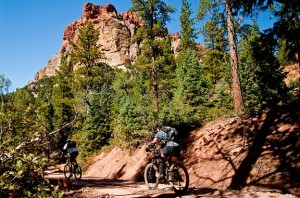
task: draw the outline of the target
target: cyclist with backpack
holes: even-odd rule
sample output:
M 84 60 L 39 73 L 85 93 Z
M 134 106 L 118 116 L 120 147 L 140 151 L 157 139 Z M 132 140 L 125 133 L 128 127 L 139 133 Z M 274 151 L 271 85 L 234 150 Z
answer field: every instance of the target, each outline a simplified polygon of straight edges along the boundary
M 76 166 L 75 164 L 76 167 L 77 163 L 76 159 L 78 155 L 78 151 L 76 145 L 76 141 L 69 139 L 68 138 L 63 148 L 63 150 L 62 157 L 68 153 L 69 155 L 69 159 L 71 163 L 74 162 L 75 162 Z M 70 170 L 71 174 L 72 177 L 72 170 Z
M 177 134 L 178 136 L 178 131 L 174 128 L 167 126 L 163 127 L 163 125 L 158 123 L 157 127 L 158 131 L 155 135 L 153 140 L 150 145 L 146 148 L 147 153 L 148 152 L 153 148 L 155 147 L 155 143 L 161 145 L 161 155 L 160 153 L 161 158 L 159 160 L 159 178 L 163 178 L 164 176 L 164 161 L 166 157 L 171 155 L 177 157 L 180 155 L 180 145 L 176 142 L 175 141 Z

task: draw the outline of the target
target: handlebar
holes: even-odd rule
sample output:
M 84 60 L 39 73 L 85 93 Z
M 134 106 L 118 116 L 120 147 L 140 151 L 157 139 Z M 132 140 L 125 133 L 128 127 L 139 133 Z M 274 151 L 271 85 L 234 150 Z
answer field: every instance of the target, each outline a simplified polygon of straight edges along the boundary
M 155 154 L 154 155 L 154 156 L 159 157 L 161 152 L 161 149 L 149 149 L 145 151 L 147 152 Z

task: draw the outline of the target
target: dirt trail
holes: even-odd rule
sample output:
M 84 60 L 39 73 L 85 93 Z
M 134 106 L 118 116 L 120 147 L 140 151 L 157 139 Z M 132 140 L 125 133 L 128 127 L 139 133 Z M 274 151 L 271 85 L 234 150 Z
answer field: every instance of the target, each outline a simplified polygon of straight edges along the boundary
M 109 198 L 113 197 L 128 198 L 143 198 L 152 197 L 161 198 L 165 197 L 172 198 L 178 197 L 189 198 L 199 197 L 218 198 L 287 198 L 295 198 L 298 197 L 293 195 L 287 194 L 282 194 L 273 191 L 269 189 L 243 190 L 239 191 L 227 190 L 223 190 L 204 188 L 189 188 L 187 193 L 180 195 L 176 195 L 172 190 L 169 185 L 165 184 L 160 184 L 157 190 L 148 190 L 144 183 L 145 182 L 140 182 L 108 179 L 96 177 L 92 177 L 83 175 L 82 179 L 79 181 L 72 177 L 69 184 L 69 188 L 62 187 L 61 189 L 64 193 L 66 197 L 91 198 Z M 62 171 L 55 171 L 57 172 L 52 172 L 46 175 L 46 179 L 49 179 L 52 183 L 57 185 L 58 181 L 59 180 L 64 182 L 68 181 L 64 178 Z

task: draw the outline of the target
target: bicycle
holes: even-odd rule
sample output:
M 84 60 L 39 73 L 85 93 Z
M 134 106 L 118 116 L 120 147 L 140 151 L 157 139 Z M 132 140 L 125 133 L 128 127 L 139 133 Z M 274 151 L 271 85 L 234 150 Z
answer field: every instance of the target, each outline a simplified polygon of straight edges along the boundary
M 187 170 L 183 163 L 179 162 L 174 156 L 171 156 L 164 160 L 165 165 L 164 167 L 165 179 L 176 193 L 180 193 L 184 192 L 188 189 L 189 183 L 189 175 Z M 150 163 L 146 165 L 144 172 L 144 177 L 145 183 L 147 186 L 149 190 L 155 190 L 158 186 L 160 184 L 159 171 L 158 167 L 159 163 L 158 159 L 160 158 L 160 150 L 151 150 L 150 152 L 154 155 L 151 157 L 151 161 Z
M 69 158 L 68 156 L 67 161 L 64 167 L 64 175 L 66 179 L 70 179 L 72 176 L 73 174 L 77 180 L 80 180 L 82 176 L 82 170 L 80 166 L 74 161 L 71 163 L 70 160 L 70 156 Z M 70 171 L 71 169 L 72 171 L 72 172 Z

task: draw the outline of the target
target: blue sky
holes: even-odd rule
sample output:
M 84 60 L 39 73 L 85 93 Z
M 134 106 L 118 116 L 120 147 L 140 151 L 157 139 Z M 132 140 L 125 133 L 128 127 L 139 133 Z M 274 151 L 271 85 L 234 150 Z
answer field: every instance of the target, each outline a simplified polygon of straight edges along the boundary
M 85 3 L 90 2 L 96 5 L 104 5 L 109 3 L 115 6 L 118 13 L 127 11 L 131 6 L 131 0 L 43 0 L 0 0 L 0 74 L 4 74 L 6 78 L 10 79 L 12 83 L 11 91 L 26 86 L 29 80 L 33 80 L 36 73 L 46 65 L 50 58 L 54 56 L 59 50 L 62 44 L 63 33 L 66 26 L 82 16 L 82 8 Z M 168 26 L 170 34 L 180 30 L 179 17 L 181 6 L 181 0 L 167 0 L 166 3 L 171 4 L 177 9 L 176 13 L 172 15 L 172 20 Z M 264 19 L 268 18 L 268 14 L 261 18 L 260 27 L 263 29 L 270 26 L 270 21 L 263 22 Z M 195 14 L 199 0 L 190 0 Z

